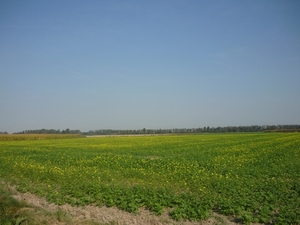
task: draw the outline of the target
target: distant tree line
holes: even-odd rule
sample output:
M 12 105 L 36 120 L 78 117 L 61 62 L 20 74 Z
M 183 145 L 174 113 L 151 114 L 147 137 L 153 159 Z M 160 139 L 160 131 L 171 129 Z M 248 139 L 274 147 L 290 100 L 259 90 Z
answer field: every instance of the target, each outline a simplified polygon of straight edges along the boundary
M 60 131 L 58 128 L 58 130 L 52 129 L 45 129 L 29 130 L 23 130 L 25 131 L 14 133 L 17 134 L 81 134 L 81 131 L 79 130 L 71 130 L 68 128 L 65 130 Z
M 265 125 L 261 126 L 255 125 L 250 126 L 242 126 L 212 127 L 206 126 L 202 128 L 185 128 L 163 129 L 146 129 L 146 128 L 135 130 L 116 130 L 110 129 L 92 130 L 88 132 L 83 132 L 82 135 L 119 135 L 142 134 L 166 134 L 179 133 L 177 134 L 184 133 L 215 133 L 238 132 L 271 132 L 279 131 L 281 132 L 300 131 L 300 125 Z
M 146 129 L 146 128 L 134 130 L 129 129 L 127 130 L 103 129 L 97 130 L 91 130 L 87 132 L 82 132 L 79 130 L 71 130 L 68 128 L 62 131 L 53 129 L 24 130 L 24 131 L 16 133 L 14 134 L 71 134 L 94 135 L 120 135 L 143 134 L 170 134 L 174 133 L 174 134 L 197 133 L 216 133 L 239 132 L 300 132 L 300 125 L 261 125 L 263 126 L 255 125 L 250 126 L 239 126 L 213 127 L 205 126 L 201 128 L 184 128 L 162 129 Z M 0 134 L 7 134 L 7 132 L 0 132 Z

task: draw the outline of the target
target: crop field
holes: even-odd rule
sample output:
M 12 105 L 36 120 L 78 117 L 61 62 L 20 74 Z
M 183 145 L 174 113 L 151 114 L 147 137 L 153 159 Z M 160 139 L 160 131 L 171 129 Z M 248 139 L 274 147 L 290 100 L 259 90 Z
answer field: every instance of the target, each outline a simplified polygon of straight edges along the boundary
M 232 216 L 237 221 L 245 223 L 254 222 L 276 224 L 300 224 L 300 133 L 238 133 L 236 134 L 218 134 L 122 137 L 88 138 L 49 139 L 39 140 L 12 140 L 0 141 L 0 178 L 17 186 L 19 191 L 24 192 L 28 191 L 37 195 L 45 197 L 49 201 L 57 204 L 86 205 L 91 204 L 99 206 L 115 206 L 125 211 L 136 212 L 141 208 L 145 208 L 159 215 L 165 210 L 170 210 L 170 216 L 176 220 L 187 219 L 200 221 L 210 217 L 211 213 L 215 211 L 221 214 Z

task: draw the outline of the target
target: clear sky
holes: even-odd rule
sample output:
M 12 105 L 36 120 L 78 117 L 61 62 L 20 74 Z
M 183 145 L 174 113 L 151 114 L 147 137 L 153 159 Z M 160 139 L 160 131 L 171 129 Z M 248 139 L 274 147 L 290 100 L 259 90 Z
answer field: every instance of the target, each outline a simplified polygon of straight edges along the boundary
M 102 129 L 122 129 L 189 128 L 225 126 L 255 125 L 300 124 L 300 1 L 281 0 L 209 1 L 188 0 L 114 1 L 90 1 L 72 0 L 30 1 L 0 0 L 0 131 L 15 132 L 33 129 L 79 129 L 83 131 Z

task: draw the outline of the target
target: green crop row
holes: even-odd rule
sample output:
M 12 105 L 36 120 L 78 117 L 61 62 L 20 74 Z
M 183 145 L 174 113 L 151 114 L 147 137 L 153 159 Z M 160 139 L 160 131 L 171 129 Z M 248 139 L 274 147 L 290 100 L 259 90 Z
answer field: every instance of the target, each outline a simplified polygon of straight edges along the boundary
M 300 133 L 252 133 L 250 134 L 219 134 L 135 137 L 118 137 L 71 139 L 8 141 L 0 141 L 0 176 L 17 185 L 20 191 L 28 191 L 47 198 L 51 202 L 58 204 L 84 205 L 91 204 L 113 206 L 131 212 L 136 212 L 142 207 L 146 208 L 157 214 L 161 214 L 166 208 L 170 209 L 170 216 L 176 220 L 187 219 L 200 221 L 210 216 L 213 211 L 232 216 L 239 222 L 248 223 L 255 222 L 277 224 L 300 224 Z

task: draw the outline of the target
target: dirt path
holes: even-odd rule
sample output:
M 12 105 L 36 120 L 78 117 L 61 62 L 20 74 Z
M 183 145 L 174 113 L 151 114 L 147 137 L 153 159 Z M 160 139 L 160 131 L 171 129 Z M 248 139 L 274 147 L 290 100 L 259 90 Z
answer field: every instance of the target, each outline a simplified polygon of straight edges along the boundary
M 205 221 L 200 222 L 192 221 L 174 221 L 169 217 L 167 212 L 160 216 L 153 215 L 150 211 L 142 209 L 140 211 L 138 214 L 134 214 L 123 211 L 118 209 L 114 207 L 109 208 L 104 206 L 100 208 L 95 206 L 90 205 L 83 207 L 73 207 L 68 204 L 58 206 L 52 203 L 47 202 L 44 198 L 37 197 L 37 196 L 30 193 L 22 193 L 18 192 L 14 186 L 9 186 L 13 193 L 12 197 L 20 201 L 24 201 L 38 209 L 45 210 L 51 213 L 59 212 L 63 212 L 71 218 L 68 222 L 64 222 L 58 221 L 54 223 L 54 221 L 50 222 L 53 224 L 88 224 L 88 222 L 95 222 L 101 224 L 135 225 L 236 225 L 237 223 L 232 222 L 227 218 L 225 216 L 214 213 L 211 218 Z

